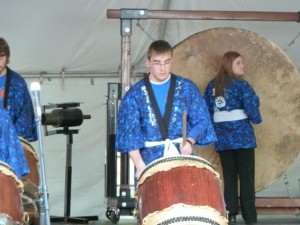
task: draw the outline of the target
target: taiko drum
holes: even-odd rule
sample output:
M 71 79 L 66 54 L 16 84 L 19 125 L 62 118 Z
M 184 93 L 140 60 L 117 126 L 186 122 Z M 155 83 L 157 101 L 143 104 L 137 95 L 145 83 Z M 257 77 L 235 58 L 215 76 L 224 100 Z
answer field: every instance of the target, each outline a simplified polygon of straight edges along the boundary
M 174 156 L 176 157 L 161 158 L 149 164 L 141 176 L 138 184 L 138 188 L 136 193 L 137 203 L 137 212 L 138 222 L 143 225 L 156 225 L 179 224 L 183 225 L 200 224 L 227 224 L 227 217 L 218 173 L 217 173 L 209 162 L 199 157 L 193 156 Z
M 39 159 L 34 149 L 27 140 L 23 139 L 24 138 L 19 137 L 20 140 L 25 154 L 30 171 L 30 173 L 24 176 L 24 179 L 26 179 L 30 181 L 34 184 L 38 186 L 39 184 L 40 179 L 39 176 L 39 172 L 38 165 Z
M 4 224 L 17 223 L 22 224 L 22 218 L 23 214 L 21 202 L 21 194 L 23 191 L 23 185 L 21 181 L 17 177 L 11 168 L 4 162 L 0 161 L 0 201 L 1 199 L 0 206 L 0 224 Z
M 34 149 L 29 142 L 21 137 L 18 138 L 20 139 L 23 149 L 24 149 L 24 153 L 27 160 L 28 166 L 30 170 L 30 173 L 24 176 L 22 180 L 24 187 L 24 192 L 22 195 L 22 202 L 23 210 L 28 216 L 27 221 L 28 219 L 27 224 L 30 224 L 39 225 L 39 221 L 40 217 L 39 212 L 39 205 L 40 201 L 41 193 L 38 186 L 39 186 L 40 179 L 39 168 L 39 159 Z

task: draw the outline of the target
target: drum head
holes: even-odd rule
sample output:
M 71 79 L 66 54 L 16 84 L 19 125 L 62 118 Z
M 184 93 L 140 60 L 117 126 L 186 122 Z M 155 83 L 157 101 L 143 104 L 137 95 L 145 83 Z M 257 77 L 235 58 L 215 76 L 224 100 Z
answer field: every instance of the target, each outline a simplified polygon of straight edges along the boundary
M 270 185 L 275 181 L 287 170 L 299 153 L 300 137 L 300 77 L 297 69 L 286 54 L 278 47 L 273 43 L 262 37 L 252 32 L 245 30 L 233 28 L 216 28 L 194 34 L 174 47 L 174 62 L 172 72 L 179 75 L 186 77 L 194 81 L 203 93 L 209 81 L 215 77 L 218 71 L 222 55 L 228 51 L 237 51 L 243 56 L 246 66 L 245 78 L 252 86 L 260 97 L 261 103 L 261 111 L 263 122 L 259 125 L 254 125 L 257 139 L 256 158 L 256 191 L 262 190 Z M 204 149 L 196 148 L 197 154 L 211 162 L 215 167 L 218 172 L 222 175 L 222 169 L 220 163 L 218 154 L 215 153 L 214 146 L 211 146 Z

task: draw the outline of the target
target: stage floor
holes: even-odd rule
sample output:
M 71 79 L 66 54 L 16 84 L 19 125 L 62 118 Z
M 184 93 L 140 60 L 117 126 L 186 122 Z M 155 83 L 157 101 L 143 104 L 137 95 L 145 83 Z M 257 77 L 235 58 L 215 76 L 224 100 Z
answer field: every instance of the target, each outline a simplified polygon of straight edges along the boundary
M 293 225 L 297 224 L 300 225 L 300 216 L 276 215 L 271 216 L 259 215 L 258 217 L 258 221 L 257 225 Z M 118 223 L 115 224 L 124 225 L 135 225 L 137 224 L 135 219 L 129 218 L 123 218 L 121 217 Z M 89 221 L 89 225 L 114 225 L 111 221 L 107 219 L 102 219 L 104 220 L 93 221 Z M 237 221 L 236 225 L 245 225 L 244 221 L 243 220 L 240 215 L 238 216 L 237 217 Z M 53 225 L 60 225 L 65 223 L 50 223 Z

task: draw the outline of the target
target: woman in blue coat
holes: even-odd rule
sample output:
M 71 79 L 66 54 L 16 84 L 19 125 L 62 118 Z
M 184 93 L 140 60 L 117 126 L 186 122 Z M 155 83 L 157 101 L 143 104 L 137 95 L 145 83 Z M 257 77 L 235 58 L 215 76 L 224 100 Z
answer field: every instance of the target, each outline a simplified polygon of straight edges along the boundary
M 213 123 L 218 140 L 216 143 L 216 150 L 219 154 L 223 171 L 224 185 L 224 196 L 227 210 L 229 211 L 229 223 L 236 223 L 236 216 L 239 212 L 238 207 L 238 177 L 240 181 L 240 199 L 243 218 L 247 224 L 253 224 L 257 222 L 257 215 L 255 205 L 255 158 L 256 138 L 252 124 L 258 124 L 262 121 L 259 109 L 260 101 L 254 90 L 247 81 L 243 80 L 244 70 L 245 68 L 242 56 L 237 52 L 228 52 L 223 55 L 220 70 L 218 74 L 208 85 L 204 95 Z

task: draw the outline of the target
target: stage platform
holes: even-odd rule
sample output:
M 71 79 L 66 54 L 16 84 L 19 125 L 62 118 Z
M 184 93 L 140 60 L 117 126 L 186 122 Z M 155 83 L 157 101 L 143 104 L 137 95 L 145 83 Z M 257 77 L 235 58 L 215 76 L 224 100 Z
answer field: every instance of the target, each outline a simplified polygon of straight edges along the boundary
M 296 216 L 278 215 L 259 215 L 258 217 L 258 221 L 257 225 L 300 225 L 300 217 Z M 137 224 L 135 219 L 133 218 L 123 218 L 121 217 L 118 223 L 115 224 L 119 225 L 135 225 Z M 107 219 L 101 219 L 103 220 L 93 221 L 89 221 L 89 225 L 113 225 L 113 223 Z M 237 217 L 237 221 L 236 225 L 245 225 L 244 221 L 243 220 L 239 214 Z M 60 225 L 65 223 L 51 223 L 51 225 Z M 70 225 L 72 224 L 67 224 Z

